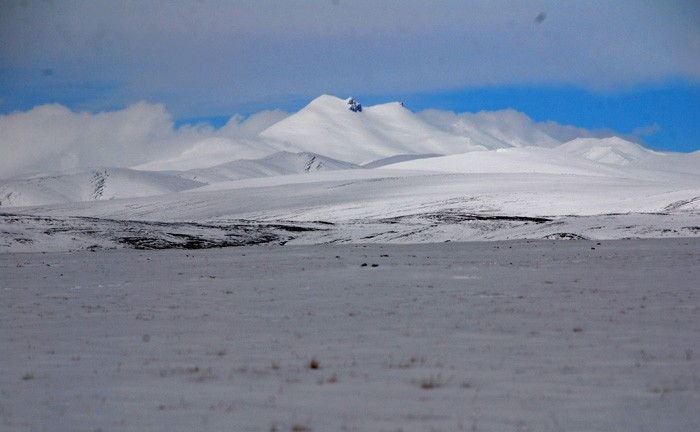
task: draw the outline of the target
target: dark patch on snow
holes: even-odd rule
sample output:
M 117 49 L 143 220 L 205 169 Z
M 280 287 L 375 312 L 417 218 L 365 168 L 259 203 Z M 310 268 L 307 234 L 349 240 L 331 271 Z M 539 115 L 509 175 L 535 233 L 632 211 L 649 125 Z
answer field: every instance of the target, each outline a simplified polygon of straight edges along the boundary
M 311 169 L 317 157 L 310 155 L 307 159 L 304 170 L 306 172 L 310 172 Z M 318 171 L 322 165 L 323 164 L 319 164 L 316 168 Z
M 294 225 L 271 224 L 266 226 L 269 228 L 273 228 L 282 230 L 288 232 L 303 232 L 318 231 L 318 229 L 316 228 L 306 226 Z
M 145 250 L 160 249 L 181 249 L 192 250 L 242 246 L 269 243 L 279 240 L 281 237 L 268 233 L 264 233 L 258 236 L 235 240 L 221 239 L 214 239 L 185 234 L 174 233 L 170 233 L 165 236 L 161 236 L 157 235 L 148 237 L 140 237 L 136 236 L 128 237 L 123 237 L 116 239 L 121 243 L 129 246 L 135 249 Z
M 70 249 L 79 248 L 83 249 L 128 247 L 138 249 L 202 249 L 241 246 L 271 243 L 283 244 L 294 238 L 293 234 L 325 229 L 311 224 L 287 223 L 269 223 L 246 220 L 239 220 L 222 223 L 171 222 L 105 219 L 90 217 L 77 217 L 53 218 L 25 215 L 0 214 L 0 222 L 26 225 L 26 236 L 12 238 L 16 242 L 25 243 L 50 243 L 54 241 L 65 241 L 65 237 L 71 237 Z M 57 234 L 62 235 L 62 240 L 55 239 Z M 17 234 L 5 233 L 9 237 Z M 91 246 L 78 246 L 82 244 Z
M 552 221 L 548 218 L 520 216 L 494 215 L 484 215 L 464 213 L 441 212 L 427 215 L 425 216 L 444 223 L 458 223 L 466 221 L 500 221 L 521 222 L 544 223 Z
M 573 233 L 562 232 L 558 233 L 554 233 L 542 237 L 542 239 L 547 240 L 588 240 L 588 238 L 584 236 Z
M 361 104 L 354 100 L 354 98 L 350 97 L 346 101 L 349 106 L 350 104 L 349 110 L 355 112 L 362 112 L 362 106 Z
M 106 180 L 108 175 L 106 171 L 96 171 L 93 176 L 90 182 L 93 190 L 90 197 L 94 200 L 100 199 L 103 195 L 106 184 Z
M 700 196 L 698 196 L 690 199 L 677 201 L 670 204 L 665 207 L 664 210 L 668 212 L 673 211 L 679 210 L 681 208 L 688 205 L 700 200 Z
M 539 217 L 517 216 L 501 215 L 492 215 L 468 213 L 450 210 L 440 212 L 411 215 L 382 219 L 381 222 L 390 223 L 399 223 L 406 219 L 417 218 L 433 220 L 439 223 L 452 224 L 457 224 L 462 222 L 477 221 L 500 221 L 513 222 L 536 223 L 538 224 L 550 222 L 554 219 Z
M 316 220 L 318 221 L 312 221 L 312 223 L 317 224 L 327 225 L 331 226 L 336 225 L 332 222 L 320 220 Z

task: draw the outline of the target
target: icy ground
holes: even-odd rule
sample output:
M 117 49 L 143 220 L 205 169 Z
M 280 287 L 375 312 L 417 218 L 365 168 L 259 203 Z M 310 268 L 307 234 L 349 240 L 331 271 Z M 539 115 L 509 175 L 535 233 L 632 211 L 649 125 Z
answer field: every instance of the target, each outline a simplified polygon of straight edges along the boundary
M 602 241 L 528 241 L 394 245 L 257 246 L 200 250 L 105 250 L 64 253 L 0 253 L 0 285 L 3 311 L 0 315 L 0 429 L 6 431 L 331 431 L 693 431 L 700 423 L 700 238 Z

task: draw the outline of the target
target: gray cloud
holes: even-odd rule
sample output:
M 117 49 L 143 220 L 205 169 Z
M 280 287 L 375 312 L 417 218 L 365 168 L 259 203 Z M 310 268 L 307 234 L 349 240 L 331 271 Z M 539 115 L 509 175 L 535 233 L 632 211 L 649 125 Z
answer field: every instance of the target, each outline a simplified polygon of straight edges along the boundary
M 128 105 L 141 99 L 164 102 L 176 117 L 215 115 L 234 112 L 246 104 L 273 104 L 291 97 L 309 99 L 323 93 L 338 94 L 420 92 L 477 86 L 532 84 L 569 84 L 602 91 L 675 77 L 700 80 L 700 7 L 693 1 L 638 2 L 624 1 L 561 2 L 557 1 L 419 1 L 321 0 L 300 2 L 258 1 L 253 2 L 187 1 L 112 2 L 108 1 L 3 3 L 0 19 L 0 66 L 18 79 L 6 79 L 4 87 L 46 90 L 45 80 L 61 84 L 68 94 L 79 93 L 80 108 L 95 110 Z

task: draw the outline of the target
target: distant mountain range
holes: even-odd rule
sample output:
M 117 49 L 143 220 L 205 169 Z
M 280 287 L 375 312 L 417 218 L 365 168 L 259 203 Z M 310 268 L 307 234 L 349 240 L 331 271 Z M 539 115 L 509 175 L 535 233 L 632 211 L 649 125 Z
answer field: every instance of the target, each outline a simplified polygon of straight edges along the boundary
M 564 143 L 514 111 L 484 112 L 468 117 L 426 111 L 417 116 L 397 102 L 362 108 L 356 100 L 322 95 L 298 112 L 285 118 L 262 131 L 257 138 L 242 139 L 233 147 L 221 147 L 211 143 L 187 150 L 179 157 L 152 161 L 132 169 L 114 168 L 87 168 L 17 177 L 0 181 L 0 207 L 26 206 L 159 195 L 193 189 L 218 182 L 332 170 L 385 168 L 473 173 L 533 173 L 634 176 L 633 168 L 700 175 L 700 155 L 659 153 L 618 137 L 598 138 L 577 138 Z M 235 159 L 237 154 L 269 154 L 259 158 Z

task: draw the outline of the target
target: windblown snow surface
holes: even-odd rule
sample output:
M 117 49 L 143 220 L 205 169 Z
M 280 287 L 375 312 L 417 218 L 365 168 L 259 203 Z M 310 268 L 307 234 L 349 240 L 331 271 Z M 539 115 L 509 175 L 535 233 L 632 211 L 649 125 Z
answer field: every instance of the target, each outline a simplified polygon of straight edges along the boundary
M 398 103 L 363 108 L 357 101 L 324 96 L 242 143 L 204 149 L 201 142 L 176 157 L 153 161 L 136 168 L 89 168 L 0 179 L 0 288 L 4 311 L 0 316 L 0 429 L 9 431 L 212 430 L 271 431 L 602 431 L 691 431 L 700 424 L 700 289 L 700 154 L 658 153 L 619 138 L 580 136 L 565 143 L 513 110 L 455 117 L 433 112 L 414 114 Z

